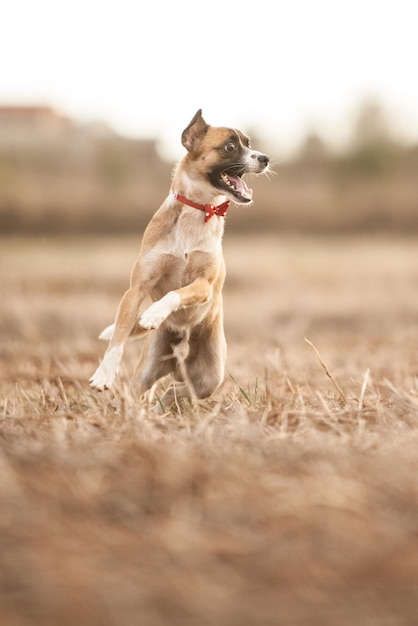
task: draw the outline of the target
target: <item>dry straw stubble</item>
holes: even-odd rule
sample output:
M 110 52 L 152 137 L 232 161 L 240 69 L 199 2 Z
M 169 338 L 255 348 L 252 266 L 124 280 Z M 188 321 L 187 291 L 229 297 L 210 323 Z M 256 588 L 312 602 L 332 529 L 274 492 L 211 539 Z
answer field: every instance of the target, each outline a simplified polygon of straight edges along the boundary
M 1 248 L 1 327 L 1 427 L 0 610 L 6 624 L 206 624 L 413 624 L 417 613 L 416 588 L 418 577 L 416 456 L 418 408 L 416 340 L 418 264 L 416 242 L 355 239 L 225 239 L 228 278 L 225 290 L 226 330 L 229 343 L 228 377 L 219 392 L 209 401 L 180 405 L 175 411 L 159 416 L 128 385 L 138 346 L 130 344 L 115 391 L 97 395 L 86 385 L 103 347 L 94 337 L 112 318 L 137 249 L 136 240 L 3 241 Z

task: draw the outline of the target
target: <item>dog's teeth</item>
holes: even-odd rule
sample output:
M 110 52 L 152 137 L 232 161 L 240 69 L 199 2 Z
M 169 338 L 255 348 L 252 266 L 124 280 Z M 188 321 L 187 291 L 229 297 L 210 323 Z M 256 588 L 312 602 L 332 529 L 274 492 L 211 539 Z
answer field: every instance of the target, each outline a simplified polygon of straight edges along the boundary
M 228 185 L 231 189 L 234 189 L 235 187 L 232 182 L 226 174 L 222 174 L 221 177 L 224 183 Z

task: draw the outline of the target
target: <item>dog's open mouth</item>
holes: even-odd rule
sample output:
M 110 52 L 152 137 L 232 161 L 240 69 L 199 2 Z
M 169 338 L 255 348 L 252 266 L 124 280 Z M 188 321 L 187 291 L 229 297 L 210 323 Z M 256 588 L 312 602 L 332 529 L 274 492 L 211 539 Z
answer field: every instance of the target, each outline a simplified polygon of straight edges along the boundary
M 252 201 L 253 194 L 253 190 L 248 187 L 245 182 L 242 178 L 240 174 L 232 176 L 226 172 L 222 172 L 220 175 L 220 182 L 221 186 L 227 191 L 231 193 L 238 202 L 245 203 Z

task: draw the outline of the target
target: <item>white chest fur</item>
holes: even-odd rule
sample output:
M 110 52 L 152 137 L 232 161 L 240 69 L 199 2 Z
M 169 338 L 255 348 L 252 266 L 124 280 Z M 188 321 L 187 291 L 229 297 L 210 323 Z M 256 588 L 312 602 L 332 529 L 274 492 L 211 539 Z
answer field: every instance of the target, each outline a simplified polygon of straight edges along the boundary
M 203 212 L 190 207 L 184 207 L 170 235 L 169 240 L 165 242 L 165 252 L 173 255 L 179 258 L 185 259 L 187 255 L 194 251 L 198 251 L 207 252 L 216 255 L 222 254 L 222 239 L 224 228 L 224 218 L 215 216 L 205 223 Z

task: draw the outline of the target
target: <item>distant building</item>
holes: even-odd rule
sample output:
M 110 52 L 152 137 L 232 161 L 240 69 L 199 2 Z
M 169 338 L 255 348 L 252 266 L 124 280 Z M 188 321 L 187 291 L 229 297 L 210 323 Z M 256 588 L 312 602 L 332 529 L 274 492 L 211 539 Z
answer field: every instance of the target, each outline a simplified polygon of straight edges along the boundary
M 54 111 L 51 107 L 45 106 L 19 105 L 0 105 L 0 124 L 9 124 L 15 126 L 22 126 L 22 125 L 35 127 L 40 125 L 44 126 L 59 123 L 61 124 L 65 118 Z
M 138 139 L 120 136 L 104 123 L 96 121 L 85 123 L 65 117 L 49 106 L 23 105 L 10 105 L 0 104 L 0 153 L 14 152 L 23 153 L 40 153 L 48 154 L 60 161 L 71 159 L 81 165 L 97 166 L 97 162 L 104 167 L 116 169 L 121 167 L 120 163 L 143 163 L 142 168 L 154 171 L 161 161 L 157 148 L 156 139 Z
M 0 147 L 15 146 L 29 146 L 40 141 L 45 142 L 54 142 L 63 138 L 72 125 L 71 121 L 64 116 L 59 114 L 53 109 L 47 106 L 17 105 L 0 105 Z

